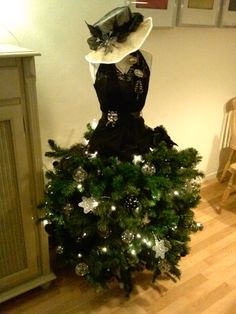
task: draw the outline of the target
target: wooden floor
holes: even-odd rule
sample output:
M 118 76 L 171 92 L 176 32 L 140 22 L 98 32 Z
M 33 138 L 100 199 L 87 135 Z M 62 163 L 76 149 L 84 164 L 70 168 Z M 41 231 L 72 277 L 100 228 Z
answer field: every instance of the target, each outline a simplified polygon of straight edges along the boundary
M 71 273 L 59 272 L 54 283 L 47 289 L 38 288 L 6 302 L 0 305 L 0 313 L 6 314 L 10 313 L 47 314 L 74 313 L 87 314 L 91 313 L 102 314 L 142 314 L 146 313 L 171 314 L 236 314 L 236 195 L 231 196 L 225 208 L 220 215 L 216 211 L 216 207 L 219 203 L 225 184 L 214 182 L 202 188 L 202 200 L 200 206 L 195 210 L 197 221 L 204 223 L 204 230 L 193 235 L 191 245 L 191 254 L 181 260 L 182 279 L 176 283 L 163 280 L 154 285 L 151 284 L 151 276 L 147 273 L 140 274 L 135 278 L 136 288 L 128 300 L 124 297 L 119 287 L 115 286 L 109 290 L 96 292 L 81 279 Z

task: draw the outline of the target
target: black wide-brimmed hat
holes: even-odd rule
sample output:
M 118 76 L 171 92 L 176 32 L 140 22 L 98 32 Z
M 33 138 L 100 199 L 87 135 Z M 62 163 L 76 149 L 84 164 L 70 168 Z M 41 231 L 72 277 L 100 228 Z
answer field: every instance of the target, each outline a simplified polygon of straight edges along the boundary
M 140 48 L 148 36 L 152 28 L 152 19 L 151 17 L 144 19 L 140 13 L 132 13 L 127 5 L 123 7 L 118 7 L 109 12 L 99 20 L 99 21 L 92 25 L 87 24 L 92 35 L 88 40 L 89 47 L 92 51 L 85 56 L 86 60 L 91 63 L 116 63 L 123 59 L 124 57 Z

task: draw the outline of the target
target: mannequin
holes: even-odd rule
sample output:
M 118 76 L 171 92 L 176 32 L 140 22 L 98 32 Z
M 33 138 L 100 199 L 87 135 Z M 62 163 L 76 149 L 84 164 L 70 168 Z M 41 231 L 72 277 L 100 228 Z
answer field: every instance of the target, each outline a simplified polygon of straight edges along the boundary
M 130 55 L 126 55 L 122 60 L 117 63 L 116 62 L 116 67 L 124 74 L 126 74 L 128 72 L 131 65 L 128 61 Z M 91 76 L 92 78 L 93 84 L 95 83 L 96 75 L 97 71 L 99 67 L 100 63 L 89 63 L 89 67 Z M 151 69 L 152 61 L 152 56 L 149 52 L 142 50 L 140 50 L 143 56 L 149 67 L 149 69 Z
M 151 54 L 141 49 L 144 42 L 152 30 L 152 17 L 145 18 L 139 13 L 131 13 L 130 8 L 126 7 L 119 7 L 109 12 L 93 25 L 88 25 L 91 36 L 87 41 L 91 51 L 84 57 L 88 61 L 92 79 L 99 103 L 102 115 L 96 128 L 90 138 L 88 146 L 91 153 L 97 152 L 102 157 L 116 156 L 121 160 L 132 160 L 133 156 L 143 154 L 149 151 L 151 147 L 155 147 L 156 143 L 163 140 L 171 147 L 174 143 L 172 141 L 163 129 L 158 127 L 154 129 L 147 127 L 142 116 L 142 112 L 148 91 L 152 58 Z

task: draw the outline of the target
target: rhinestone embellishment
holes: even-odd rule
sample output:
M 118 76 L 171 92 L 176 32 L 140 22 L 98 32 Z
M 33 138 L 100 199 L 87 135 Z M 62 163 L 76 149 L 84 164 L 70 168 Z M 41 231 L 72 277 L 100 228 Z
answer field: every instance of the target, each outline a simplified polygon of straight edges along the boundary
M 113 128 L 118 120 L 118 115 L 117 111 L 108 111 L 107 116 L 107 120 L 108 120 L 106 124 L 106 126 L 110 125 L 110 123 Z

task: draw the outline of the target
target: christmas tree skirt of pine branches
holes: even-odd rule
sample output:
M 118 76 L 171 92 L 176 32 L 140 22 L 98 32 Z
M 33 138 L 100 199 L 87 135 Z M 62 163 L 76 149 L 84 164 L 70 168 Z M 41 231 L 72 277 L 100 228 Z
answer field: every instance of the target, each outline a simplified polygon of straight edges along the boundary
M 152 272 L 153 282 L 161 276 L 175 281 L 182 275 L 178 265 L 181 258 L 189 253 L 190 234 L 202 229 L 202 224 L 195 221 L 193 210 L 198 204 L 200 200 L 200 180 L 202 173 L 196 168 L 201 158 L 193 147 L 182 150 L 170 148 L 163 142 L 142 156 L 134 155 L 133 161 L 120 161 L 117 157 L 102 158 L 97 153 L 89 154 L 87 145 L 83 144 L 75 145 L 69 148 L 61 148 L 53 140 L 49 140 L 51 151 L 45 155 L 53 159 L 53 169 L 46 172 L 45 200 L 39 207 L 41 220 L 44 221 L 46 231 L 48 232 L 50 241 L 55 248 L 58 263 L 74 268 L 76 275 L 81 276 L 95 287 L 105 287 L 115 281 L 124 288 L 124 293 L 128 296 L 133 288 L 133 273 L 146 270 Z M 89 125 L 84 137 L 88 139 L 93 131 Z

